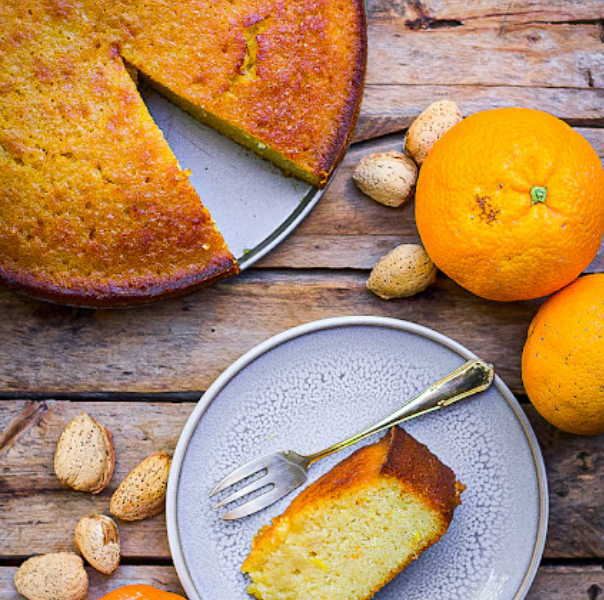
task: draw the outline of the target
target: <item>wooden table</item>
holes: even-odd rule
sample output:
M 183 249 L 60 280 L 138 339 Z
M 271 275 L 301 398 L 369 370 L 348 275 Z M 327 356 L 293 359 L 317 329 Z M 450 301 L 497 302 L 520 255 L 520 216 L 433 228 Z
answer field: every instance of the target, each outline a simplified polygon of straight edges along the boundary
M 414 321 L 454 338 L 490 362 L 519 397 L 541 443 L 549 478 L 551 512 L 548 538 L 542 564 L 528 597 L 532 600 L 604 599 L 604 436 L 584 438 L 563 433 L 546 424 L 528 404 L 521 385 L 520 358 L 527 327 L 541 302 L 494 303 L 475 298 L 442 275 L 426 292 L 407 300 L 385 302 L 364 289 L 368 271 L 381 256 L 400 243 L 418 241 L 412 206 L 390 210 L 361 195 L 351 180 L 351 171 L 362 156 L 377 150 L 400 149 L 403 131 L 417 114 L 435 99 L 454 98 L 464 113 L 514 104 L 544 109 L 570 122 L 604 157 L 604 2 L 595 0 L 368 0 L 370 50 L 366 92 L 355 141 L 331 186 L 312 213 L 290 238 L 249 271 L 217 286 L 179 299 L 133 310 L 95 311 L 50 305 L 0 290 L 0 598 L 14 600 L 19 597 L 11 583 L 18 564 L 30 554 L 73 550 L 73 527 L 83 514 L 107 511 L 110 495 L 129 470 L 149 453 L 174 450 L 182 427 L 203 391 L 233 360 L 263 340 L 290 327 L 316 319 L 341 315 L 381 315 Z M 63 490 L 52 471 L 53 453 L 59 433 L 68 420 L 83 410 L 96 417 L 113 432 L 117 457 L 116 470 L 108 488 L 97 496 Z M 182 592 L 170 560 L 163 515 L 140 523 L 121 524 L 123 561 L 115 576 L 107 578 L 91 570 L 90 600 L 119 585 L 139 581 Z M 602 252 L 588 270 L 604 271 Z

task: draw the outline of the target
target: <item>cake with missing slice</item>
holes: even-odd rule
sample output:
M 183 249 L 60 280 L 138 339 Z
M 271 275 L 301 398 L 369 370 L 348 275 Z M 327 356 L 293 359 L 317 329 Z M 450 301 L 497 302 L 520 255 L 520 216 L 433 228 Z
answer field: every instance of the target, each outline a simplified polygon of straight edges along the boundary
M 253 540 L 252 549 L 241 569 L 253 580 L 247 591 L 262 600 L 367 600 L 406 566 L 446 533 L 465 486 L 457 481 L 454 473 L 423 445 L 400 428 L 394 427 L 378 442 L 358 450 L 304 490 L 283 513 L 260 531 Z
M 361 103 L 366 52 L 363 0 L 235 0 L 217 3 L 198 0 L 8 0 L 0 5 L 0 282 L 36 297 L 74 305 L 111 307 L 138 304 L 181 294 L 238 272 L 236 261 L 146 108 L 129 73 L 134 72 L 197 117 L 291 173 L 317 186 L 324 186 L 343 155 Z

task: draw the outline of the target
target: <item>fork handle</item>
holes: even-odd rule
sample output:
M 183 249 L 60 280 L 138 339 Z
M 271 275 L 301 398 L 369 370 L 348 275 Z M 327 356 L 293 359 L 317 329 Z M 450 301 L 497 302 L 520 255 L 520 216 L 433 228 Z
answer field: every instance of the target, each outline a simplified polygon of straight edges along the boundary
M 363 431 L 324 450 L 305 457 L 309 465 L 324 457 L 360 441 L 373 434 L 400 423 L 411 419 L 443 408 L 458 401 L 488 388 L 493 381 L 494 373 L 493 366 L 479 359 L 473 359 L 466 362 L 460 367 L 413 397 L 398 410 Z

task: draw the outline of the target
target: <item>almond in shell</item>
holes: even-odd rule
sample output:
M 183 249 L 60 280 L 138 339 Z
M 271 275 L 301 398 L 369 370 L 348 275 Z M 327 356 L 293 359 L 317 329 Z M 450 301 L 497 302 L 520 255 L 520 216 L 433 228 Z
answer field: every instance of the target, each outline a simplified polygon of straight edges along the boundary
M 111 432 L 97 421 L 84 412 L 70 421 L 61 434 L 55 451 L 54 464 L 55 472 L 60 481 L 76 490 L 98 493 L 107 486 L 113 473 L 115 457 Z
M 113 516 L 126 521 L 133 521 L 153 517 L 164 510 L 168 476 L 172 458 L 167 454 L 162 452 L 149 456 L 132 471 L 119 486 L 113 495 L 110 502 L 110 511 Z
M 116 524 L 110 517 L 103 515 L 89 515 L 82 518 L 76 525 L 74 541 L 76 547 L 90 565 L 98 571 L 108 575 L 114 572 L 120 564 L 120 545 L 119 532 Z
M 415 244 L 404 244 L 397 247 L 379 261 L 374 267 L 367 282 L 367 288 L 374 293 L 384 299 L 402 298 L 412 296 L 424 290 L 435 281 L 437 270 L 434 264 L 422 246 Z
M 73 553 L 55 553 L 35 556 L 25 561 L 16 572 L 14 580 L 18 592 L 29 600 L 82 600 L 86 597 L 88 589 L 88 577 L 81 558 Z
M 422 165 L 429 151 L 432 147 L 446 132 L 463 119 L 461 112 L 455 103 L 450 100 L 441 100 L 433 103 L 424 111 L 417 118 L 410 126 L 406 138 L 405 149 L 414 159 L 418 166 Z
M 395 151 L 377 152 L 363 157 L 353 172 L 353 179 L 361 191 L 376 201 L 387 206 L 396 207 L 400 206 L 406 202 L 412 197 L 418 174 L 418 170 L 414 161 L 403 153 Z

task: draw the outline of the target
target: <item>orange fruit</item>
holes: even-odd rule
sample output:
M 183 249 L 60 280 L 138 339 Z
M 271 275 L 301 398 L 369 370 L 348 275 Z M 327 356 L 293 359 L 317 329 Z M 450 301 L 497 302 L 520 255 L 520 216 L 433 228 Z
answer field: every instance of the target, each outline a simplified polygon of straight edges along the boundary
M 449 130 L 431 149 L 420 171 L 416 195 L 416 221 L 425 250 L 439 268 L 456 282 L 477 295 L 493 300 L 508 301 L 536 298 L 550 294 L 573 281 L 590 263 L 599 249 L 604 231 L 604 171 L 596 153 L 584 138 L 559 119 L 539 111 L 520 108 L 506 108 L 481 112 L 468 117 Z
M 604 433 L 604 273 L 583 276 L 548 299 L 535 316 L 530 326 L 522 358 L 522 375 L 525 388 L 529 398 L 539 413 L 552 424 L 565 431 L 577 434 L 589 435 Z
M 103 596 L 100 600 L 185 600 L 182 596 L 168 592 L 163 591 L 157 588 L 148 585 L 140 584 L 134 584 L 119 588 Z

